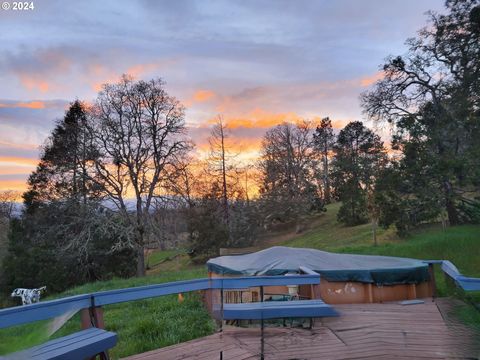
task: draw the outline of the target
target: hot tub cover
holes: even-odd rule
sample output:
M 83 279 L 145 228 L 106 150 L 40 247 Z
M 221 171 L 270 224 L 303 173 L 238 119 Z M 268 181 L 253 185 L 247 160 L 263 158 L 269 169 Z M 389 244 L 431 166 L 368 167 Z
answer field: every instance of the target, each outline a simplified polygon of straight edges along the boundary
M 284 247 L 276 246 L 250 254 L 231 256 L 223 256 L 211 259 L 207 262 L 208 270 L 217 274 L 226 275 L 246 275 L 250 276 L 263 275 L 282 275 L 299 271 L 299 266 L 304 266 L 319 273 L 321 277 L 331 281 L 349 281 L 389 285 L 398 284 L 417 283 L 429 280 L 428 265 L 420 260 L 405 258 L 382 256 L 343 254 L 331 253 L 313 249 Z

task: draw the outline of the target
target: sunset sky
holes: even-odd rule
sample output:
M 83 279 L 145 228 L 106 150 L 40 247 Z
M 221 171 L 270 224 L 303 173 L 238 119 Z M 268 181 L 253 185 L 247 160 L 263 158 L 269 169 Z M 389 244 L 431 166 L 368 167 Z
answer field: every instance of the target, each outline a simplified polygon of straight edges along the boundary
M 281 122 L 330 116 L 336 127 L 342 127 L 351 120 L 363 120 L 357 96 L 379 78 L 378 66 L 387 55 L 405 53 L 404 41 L 425 24 L 427 10 L 442 11 L 443 0 L 426 0 L 252 1 L 60 1 L 34 0 L 35 9 L 27 12 L 0 11 L 0 190 L 13 189 L 24 190 L 26 177 L 34 168 L 39 155 L 38 147 L 48 135 L 55 121 L 63 116 L 66 106 L 75 98 L 92 102 L 102 83 L 116 81 L 123 72 L 140 78 L 162 77 L 166 82 L 167 91 L 178 98 L 187 107 L 186 118 L 191 137 L 202 150 L 212 120 L 218 113 L 223 115 L 243 156 L 254 156 L 266 129 Z

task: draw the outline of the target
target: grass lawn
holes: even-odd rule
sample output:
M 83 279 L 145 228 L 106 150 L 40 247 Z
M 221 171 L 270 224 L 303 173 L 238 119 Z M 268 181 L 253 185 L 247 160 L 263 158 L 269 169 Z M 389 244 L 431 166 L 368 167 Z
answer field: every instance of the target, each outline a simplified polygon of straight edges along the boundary
M 338 203 L 327 206 L 327 211 L 313 229 L 293 239 L 280 244 L 287 246 L 312 248 L 335 252 L 381 255 L 418 258 L 419 259 L 442 259 L 449 260 L 455 264 L 461 272 L 467 275 L 480 277 L 480 225 L 469 225 L 450 227 L 444 230 L 436 226 L 432 226 L 419 230 L 406 239 L 399 239 L 393 227 L 386 230 L 378 229 L 378 246 L 373 245 L 371 226 L 367 224 L 350 227 L 343 226 L 336 221 L 336 215 L 340 205 Z
M 366 224 L 350 227 L 345 226 L 337 222 L 337 214 L 340 207 L 340 203 L 335 203 L 327 206 L 327 211 L 315 220 L 314 225 L 304 233 L 281 244 L 287 246 L 313 248 L 331 251 L 339 247 L 344 246 L 372 244 L 372 229 L 370 224 Z M 393 228 L 387 230 L 380 228 L 377 231 L 377 239 L 380 244 L 399 240 Z
M 166 296 L 152 299 L 105 306 L 104 318 L 107 330 L 117 332 L 119 339 L 118 345 L 111 351 L 111 356 L 115 359 L 208 335 L 214 331 L 215 325 L 204 308 L 199 295 L 195 293 L 186 294 L 184 303 L 178 303 L 177 296 Z M 159 275 L 153 275 L 141 278 L 121 279 L 92 283 L 77 287 L 60 294 L 55 298 L 98 291 L 160 283 L 194 278 L 205 277 L 207 273 L 203 267 L 194 269 L 171 272 Z M 30 347 L 48 340 L 52 321 L 42 321 L 35 323 L 0 330 L 0 354 L 4 354 Z M 52 338 L 59 337 L 80 330 L 79 314 L 75 314 Z
M 179 250 L 164 250 L 160 251 L 154 251 L 149 254 L 146 259 L 147 267 L 151 268 L 163 263 L 170 261 L 183 254 L 185 254 L 185 251 Z
M 383 244 L 375 247 L 371 245 L 355 246 L 349 246 L 336 249 L 338 252 L 349 253 L 406 257 L 421 259 L 434 259 L 449 260 L 457 266 L 461 273 L 468 276 L 480 277 L 480 237 L 480 225 L 465 225 L 463 226 L 450 227 L 444 230 L 440 229 L 435 229 L 425 230 L 413 235 L 401 242 Z M 445 277 L 439 266 L 436 266 L 436 281 L 439 295 L 447 295 L 452 294 L 452 289 L 445 281 Z

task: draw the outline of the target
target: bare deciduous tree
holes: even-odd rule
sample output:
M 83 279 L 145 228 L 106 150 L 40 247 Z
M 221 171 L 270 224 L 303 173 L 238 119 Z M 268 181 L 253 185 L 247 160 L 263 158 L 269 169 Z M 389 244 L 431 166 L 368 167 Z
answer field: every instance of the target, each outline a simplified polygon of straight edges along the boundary
M 19 194 L 17 191 L 11 190 L 7 190 L 3 191 L 0 191 L 0 217 L 9 220 L 12 218 L 15 208 L 15 203 L 18 198 L 19 198 Z
M 20 194 L 16 191 L 12 190 L 7 190 L 3 191 L 0 191 L 0 264 L 4 257 L 7 253 L 8 243 L 8 235 L 10 227 L 10 220 L 13 218 L 15 209 L 15 201 L 18 199 Z
M 278 218 L 283 221 L 297 219 L 300 214 L 308 212 L 314 208 L 318 209 L 322 207 L 319 201 L 318 167 L 317 158 L 313 148 L 312 125 L 308 122 L 303 122 L 297 125 L 286 123 L 279 125 L 268 131 L 263 140 L 259 168 L 261 175 L 261 195 L 265 201 L 266 219 Z
M 135 230 L 134 235 L 128 245 L 135 248 L 138 254 L 137 276 L 141 276 L 145 274 L 144 257 L 144 247 L 149 215 L 155 195 L 168 169 L 190 147 L 184 136 L 185 131 L 184 108 L 177 99 L 169 95 L 164 88 L 164 83 L 160 78 L 147 81 L 135 81 L 125 74 L 118 83 L 104 85 L 91 112 L 91 134 L 99 153 L 94 165 L 96 172 L 96 180 L 106 195 L 118 208 L 127 221 Z M 135 209 L 128 209 L 127 198 L 134 196 Z
M 229 135 L 228 130 L 222 116 L 218 116 L 216 122 L 211 131 L 211 134 L 209 138 L 210 153 L 207 162 L 207 170 L 210 176 L 217 179 L 221 185 L 222 196 L 223 216 L 224 221 L 227 225 L 229 221 L 229 198 L 233 186 L 237 185 L 238 181 L 238 175 L 239 171 L 235 163 L 235 154 L 232 153 L 230 144 L 228 142 Z

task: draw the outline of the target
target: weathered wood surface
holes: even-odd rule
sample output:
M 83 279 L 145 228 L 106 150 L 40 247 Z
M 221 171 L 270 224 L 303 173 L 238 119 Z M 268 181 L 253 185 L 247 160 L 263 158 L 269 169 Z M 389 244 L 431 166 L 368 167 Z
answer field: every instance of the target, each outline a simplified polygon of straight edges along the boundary
M 341 316 L 336 318 L 317 319 L 312 330 L 293 328 L 266 328 L 265 333 L 265 359 L 429 359 L 477 359 L 480 354 L 480 338 L 460 323 L 450 320 L 447 314 L 453 303 L 445 299 L 438 299 L 434 303 L 429 299 L 423 304 L 419 304 L 403 306 L 398 304 L 370 304 L 338 305 L 334 307 L 341 312 Z M 256 328 L 236 328 L 230 327 L 219 333 L 192 341 L 137 355 L 127 358 L 132 360 L 220 359 L 220 351 L 223 351 L 223 359 L 258 359 L 260 347 L 260 330 Z

